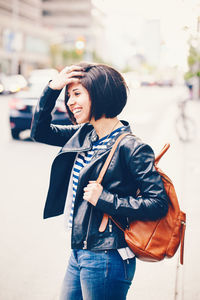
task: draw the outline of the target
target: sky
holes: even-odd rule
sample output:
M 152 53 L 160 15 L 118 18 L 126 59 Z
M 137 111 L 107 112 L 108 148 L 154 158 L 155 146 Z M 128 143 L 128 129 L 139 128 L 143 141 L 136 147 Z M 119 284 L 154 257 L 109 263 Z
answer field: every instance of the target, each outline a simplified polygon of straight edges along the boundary
M 178 66 L 183 69 L 187 69 L 187 62 L 188 46 L 187 42 L 190 35 L 196 33 L 197 25 L 197 16 L 200 15 L 200 0 L 129 0 L 93 0 L 94 4 L 98 6 L 101 10 L 105 12 L 105 22 L 108 45 L 110 52 L 114 61 L 117 61 L 120 66 L 133 50 L 133 47 L 130 47 L 130 41 L 139 38 L 142 32 L 143 25 L 145 20 L 158 20 L 160 23 L 160 34 L 162 49 L 161 63 L 164 65 L 174 66 Z

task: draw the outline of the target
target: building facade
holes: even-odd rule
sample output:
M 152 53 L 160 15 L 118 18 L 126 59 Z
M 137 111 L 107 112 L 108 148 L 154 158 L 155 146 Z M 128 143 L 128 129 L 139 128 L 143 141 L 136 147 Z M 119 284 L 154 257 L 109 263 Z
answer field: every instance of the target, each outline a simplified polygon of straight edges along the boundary
M 61 40 L 63 45 L 66 50 L 74 49 L 78 51 L 84 50 L 84 59 L 93 59 L 93 53 L 95 52 L 98 56 L 102 56 L 105 45 L 101 47 L 99 45 L 103 45 L 102 41 L 104 30 L 102 22 L 103 16 L 97 8 L 93 4 L 91 0 L 42 0 L 42 5 L 43 17 L 42 21 L 44 25 L 50 28 L 55 28 L 59 35 L 58 41 Z
M 27 75 L 31 69 L 44 67 L 50 64 L 49 45 L 55 33 L 52 29 L 46 28 L 42 25 L 42 8 L 40 0 L 0 0 L 0 72 L 11 74 L 21 73 Z
M 91 0 L 4 0 L 0 0 L 0 73 L 13 74 L 20 73 L 27 76 L 32 69 L 49 67 L 53 65 L 56 66 L 57 62 L 52 65 L 52 49 L 67 49 L 65 50 L 74 49 L 78 51 L 84 51 L 84 59 L 92 59 L 92 53 L 98 49 L 102 52 L 100 48 L 103 29 L 101 22 L 97 22 L 97 18 L 93 14 L 94 9 Z M 64 63 L 61 59 L 60 64 Z

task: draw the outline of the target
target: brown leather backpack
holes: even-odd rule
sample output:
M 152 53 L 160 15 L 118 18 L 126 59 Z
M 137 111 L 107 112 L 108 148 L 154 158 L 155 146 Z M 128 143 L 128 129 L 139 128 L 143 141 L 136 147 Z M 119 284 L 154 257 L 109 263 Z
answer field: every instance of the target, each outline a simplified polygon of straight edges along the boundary
M 166 144 L 159 155 L 155 159 L 155 168 L 160 174 L 162 178 L 166 192 L 169 198 L 169 207 L 167 215 L 161 219 L 154 221 L 134 221 L 130 223 L 129 228 L 123 229 L 119 223 L 114 220 L 111 216 L 104 214 L 99 230 L 100 231 L 104 231 L 109 217 L 124 233 L 126 242 L 135 254 L 140 260 L 154 262 L 162 260 L 166 257 L 169 258 L 173 257 L 181 243 L 180 254 L 180 263 L 183 264 L 184 238 L 186 223 L 186 214 L 180 210 L 178 201 L 174 186 L 171 180 L 157 165 L 160 159 L 167 150 L 169 149 L 170 145 Z M 126 134 L 122 134 L 116 141 L 107 159 L 98 177 L 97 182 L 101 183 L 102 180 L 110 161 L 119 142 Z

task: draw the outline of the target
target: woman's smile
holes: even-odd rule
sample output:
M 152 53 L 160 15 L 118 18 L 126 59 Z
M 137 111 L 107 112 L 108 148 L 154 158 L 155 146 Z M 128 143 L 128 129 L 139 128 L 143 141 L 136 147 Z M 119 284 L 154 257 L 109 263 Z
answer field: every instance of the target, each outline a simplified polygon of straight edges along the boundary
M 73 114 L 78 124 L 83 123 L 89 122 L 90 120 L 91 102 L 89 94 L 87 90 L 79 83 L 72 83 L 68 88 L 68 100 L 67 104 L 70 110 Z
M 75 117 L 76 116 L 79 114 L 81 114 L 79 113 L 83 110 L 80 108 L 74 108 L 72 111 Z

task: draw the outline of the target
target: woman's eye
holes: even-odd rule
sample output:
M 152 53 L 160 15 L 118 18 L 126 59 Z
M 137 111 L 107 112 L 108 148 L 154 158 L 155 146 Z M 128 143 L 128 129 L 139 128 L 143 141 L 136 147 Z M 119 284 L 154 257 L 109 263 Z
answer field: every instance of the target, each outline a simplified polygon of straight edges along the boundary
M 77 92 L 76 91 L 75 96 L 79 96 L 80 94 L 81 93 Z

